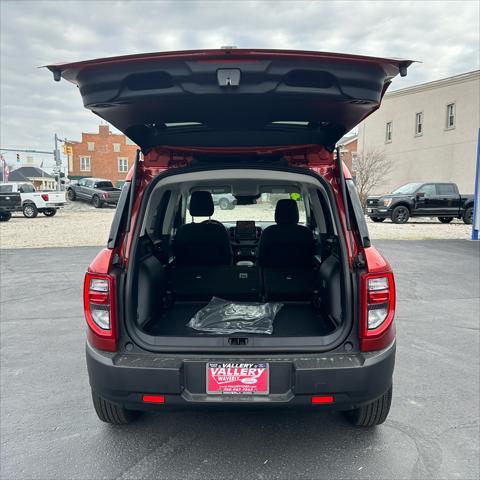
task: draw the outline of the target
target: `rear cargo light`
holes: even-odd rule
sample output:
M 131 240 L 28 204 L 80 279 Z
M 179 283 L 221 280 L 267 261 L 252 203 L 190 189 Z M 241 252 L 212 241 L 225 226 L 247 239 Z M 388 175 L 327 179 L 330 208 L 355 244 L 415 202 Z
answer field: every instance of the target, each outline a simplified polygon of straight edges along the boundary
M 152 395 L 146 394 L 142 396 L 142 401 L 145 403 L 152 403 L 161 404 L 165 403 L 165 399 L 164 395 Z
M 108 199 L 109 198 L 109 194 L 106 192 L 102 194 L 102 195 L 104 199 Z
M 314 404 L 329 404 L 334 403 L 334 399 L 333 395 L 317 395 L 311 397 L 311 403 Z
M 387 272 L 382 274 L 366 274 L 362 276 L 361 283 L 361 350 L 368 351 L 379 350 L 386 347 L 393 341 L 395 334 L 395 330 L 393 322 L 395 309 L 395 286 L 393 273 Z
M 49 200 L 49 195 L 47 194 L 41 194 L 41 198 L 46 202 L 50 201 Z
M 117 351 L 115 326 L 116 321 L 115 314 L 115 298 L 114 279 L 112 276 L 104 274 L 96 274 L 87 272 L 85 277 L 84 288 L 84 309 L 86 321 L 89 328 L 88 333 L 88 339 L 93 346 L 102 350 L 113 351 Z

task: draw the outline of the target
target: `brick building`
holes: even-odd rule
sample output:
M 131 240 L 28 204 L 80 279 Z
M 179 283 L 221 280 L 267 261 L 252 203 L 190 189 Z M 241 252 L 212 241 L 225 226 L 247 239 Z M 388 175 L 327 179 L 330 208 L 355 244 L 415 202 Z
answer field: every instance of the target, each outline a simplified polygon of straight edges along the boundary
M 134 144 L 124 135 L 111 133 L 108 125 L 99 125 L 99 133 L 82 133 L 82 138 L 81 142 L 72 141 L 65 144 L 71 148 L 72 154 L 68 156 L 68 175 L 71 180 L 76 180 L 87 177 L 93 177 L 110 179 L 116 185 L 122 185 L 129 170 L 133 164 L 138 147 Z

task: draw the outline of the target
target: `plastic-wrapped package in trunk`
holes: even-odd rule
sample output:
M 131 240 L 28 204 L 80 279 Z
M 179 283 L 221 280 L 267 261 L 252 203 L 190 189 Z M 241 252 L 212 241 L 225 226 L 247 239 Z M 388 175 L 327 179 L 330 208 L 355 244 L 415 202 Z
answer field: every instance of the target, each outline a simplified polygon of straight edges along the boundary
M 202 332 L 218 334 L 248 333 L 259 334 L 272 334 L 273 330 L 273 322 L 276 315 L 284 304 L 270 302 L 266 303 L 244 302 L 235 302 L 213 297 L 209 304 L 199 310 L 187 325 L 191 328 Z

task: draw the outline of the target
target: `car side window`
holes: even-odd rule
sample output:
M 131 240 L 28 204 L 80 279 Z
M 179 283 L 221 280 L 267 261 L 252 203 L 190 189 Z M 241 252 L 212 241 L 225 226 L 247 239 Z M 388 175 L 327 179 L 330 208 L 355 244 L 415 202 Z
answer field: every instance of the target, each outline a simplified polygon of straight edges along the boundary
M 435 184 L 426 184 L 421 187 L 417 191 L 416 193 L 422 193 L 427 196 L 434 195 L 436 195 L 436 189 Z
M 79 180 L 78 185 L 78 186 L 83 187 L 81 186 L 85 186 L 85 181 L 86 180 L 83 179 Z
M 440 195 L 455 195 L 456 193 L 454 186 L 451 184 L 438 184 L 436 185 L 437 189 L 437 193 Z

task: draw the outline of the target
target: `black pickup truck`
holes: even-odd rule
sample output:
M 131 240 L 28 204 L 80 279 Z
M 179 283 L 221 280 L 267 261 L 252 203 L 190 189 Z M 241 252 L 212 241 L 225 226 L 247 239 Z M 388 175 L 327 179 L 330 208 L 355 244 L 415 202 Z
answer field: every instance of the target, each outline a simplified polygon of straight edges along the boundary
M 12 215 L 12 212 L 20 210 L 22 205 L 20 193 L 17 192 L 13 193 L 8 189 L 4 188 L 4 186 L 0 183 L 0 222 L 4 222 L 9 221 Z
M 113 205 L 117 205 L 121 193 L 121 189 L 115 188 L 112 182 L 108 179 L 94 178 L 83 178 L 76 184 L 67 186 L 67 196 L 70 201 L 80 200 L 84 200 L 92 203 L 95 208 L 101 208 L 104 204 Z
M 474 195 L 461 195 L 456 184 L 444 182 L 430 182 L 426 183 L 409 183 L 398 188 L 391 193 L 378 196 L 367 196 L 367 215 L 375 222 L 381 222 L 390 217 L 393 223 L 401 224 L 406 223 L 410 217 L 437 217 L 441 223 L 449 223 L 455 218 L 462 218 L 465 224 L 472 224 L 473 218 Z

